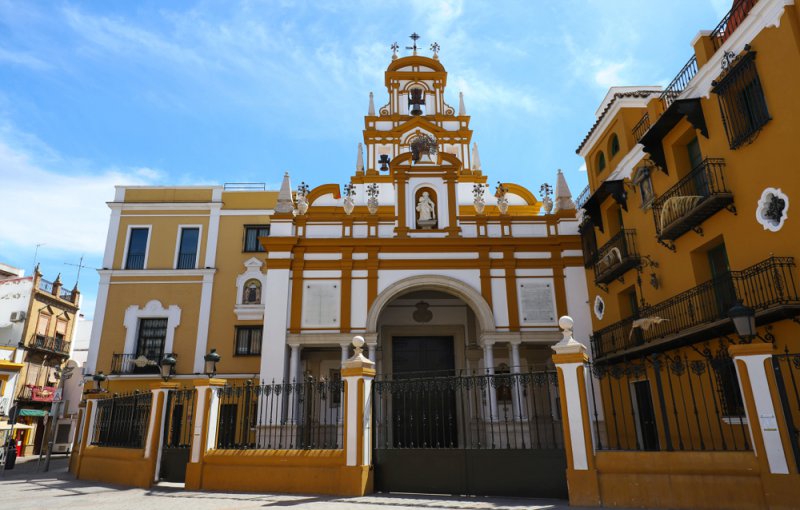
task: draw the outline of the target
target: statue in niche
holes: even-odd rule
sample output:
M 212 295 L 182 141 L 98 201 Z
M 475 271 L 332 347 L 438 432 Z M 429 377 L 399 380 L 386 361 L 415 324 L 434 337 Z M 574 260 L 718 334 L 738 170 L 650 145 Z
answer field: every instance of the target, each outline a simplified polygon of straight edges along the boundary
M 436 217 L 435 203 L 431 200 L 428 192 L 424 191 L 420 197 L 416 209 L 418 213 L 418 220 L 417 222 L 420 228 L 427 229 L 433 228 L 437 224 Z

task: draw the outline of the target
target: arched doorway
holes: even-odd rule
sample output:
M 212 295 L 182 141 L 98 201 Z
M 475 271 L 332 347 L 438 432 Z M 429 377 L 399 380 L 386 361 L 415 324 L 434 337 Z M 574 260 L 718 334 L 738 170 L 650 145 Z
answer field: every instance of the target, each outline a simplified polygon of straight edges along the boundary
M 368 314 L 367 323 L 377 370 L 373 396 L 375 486 L 378 491 L 555 497 L 566 497 L 565 461 L 558 403 L 557 379 L 554 370 L 533 370 L 523 373 L 509 371 L 510 360 L 488 355 L 495 339 L 504 334 L 495 332 L 493 313 L 478 291 L 466 283 L 442 275 L 420 275 L 395 282 L 380 292 Z

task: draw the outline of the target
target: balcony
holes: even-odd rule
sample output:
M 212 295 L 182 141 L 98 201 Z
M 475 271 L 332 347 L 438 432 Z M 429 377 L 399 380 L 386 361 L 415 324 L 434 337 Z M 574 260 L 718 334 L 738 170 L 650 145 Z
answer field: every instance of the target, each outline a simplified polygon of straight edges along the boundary
M 640 263 L 640 257 L 637 250 L 636 243 L 636 234 L 635 230 L 629 229 L 622 229 L 598 250 L 594 263 L 595 283 L 603 285 L 608 283 L 615 279 L 620 277 L 627 271 Z
M 76 303 L 76 296 L 74 296 L 72 290 L 64 289 L 66 288 L 56 286 L 56 283 L 40 278 L 38 285 L 38 290 L 45 293 L 50 294 L 62 300 L 67 301 L 72 303 Z M 58 292 L 55 291 L 58 287 Z
M 160 374 L 160 362 L 167 354 L 156 353 L 144 354 L 139 355 L 132 353 L 114 353 L 112 356 L 112 361 L 110 373 L 114 375 L 139 374 Z M 173 353 L 170 354 L 177 359 L 177 355 Z M 174 366 L 171 373 L 175 373 Z
M 36 349 L 64 356 L 69 356 L 71 343 L 63 338 L 53 337 L 42 335 L 34 334 L 26 346 L 30 349 Z
M 637 143 L 641 140 L 644 135 L 650 128 L 650 118 L 648 113 L 645 113 L 641 119 L 637 123 L 634 127 L 632 131 L 635 139 Z
M 724 160 L 707 158 L 674 186 L 653 201 L 652 208 L 657 236 L 660 241 L 673 241 L 691 229 L 702 234 L 701 224 L 708 218 L 723 208 L 733 208 L 733 195 L 727 188 L 724 177 L 725 164 Z
M 54 386 L 42 386 L 27 384 L 21 387 L 17 395 L 17 400 L 35 402 L 53 402 L 57 388 Z
M 715 50 L 717 50 L 726 42 L 729 37 L 743 21 L 747 16 L 750 11 L 759 0 L 736 0 L 731 9 L 723 18 L 714 30 L 711 32 L 710 37 L 713 43 Z
M 658 350 L 662 350 L 731 333 L 735 330 L 727 314 L 730 308 L 739 300 L 756 311 L 756 325 L 768 324 L 785 317 L 794 317 L 800 310 L 800 295 L 794 273 L 795 264 L 792 257 L 771 257 L 742 271 L 731 271 L 654 305 L 642 308 L 636 315 L 594 332 L 592 339 L 592 348 L 595 359 L 611 359 L 635 353 L 639 355 Z

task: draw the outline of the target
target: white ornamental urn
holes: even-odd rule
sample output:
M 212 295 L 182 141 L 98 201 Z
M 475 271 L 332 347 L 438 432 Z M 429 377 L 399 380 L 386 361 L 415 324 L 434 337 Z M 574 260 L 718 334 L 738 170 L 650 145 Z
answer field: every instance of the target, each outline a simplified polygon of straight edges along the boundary
M 368 199 L 367 206 L 370 214 L 375 214 L 377 213 L 379 204 L 378 203 L 378 199 L 375 197 L 371 197 Z
M 308 209 L 309 205 L 307 199 L 304 197 L 306 196 L 302 196 L 298 198 L 297 203 L 297 213 L 300 215 L 305 215 Z
M 345 197 L 343 204 L 343 208 L 346 214 L 349 215 L 354 211 L 355 205 L 353 198 L 348 196 L 349 197 Z
M 482 198 L 480 199 L 475 199 L 474 202 L 474 207 L 477 214 L 479 215 L 483 214 L 483 213 L 485 206 L 485 202 Z
M 543 204 L 543 208 L 545 212 L 545 214 L 550 214 L 552 211 L 554 204 L 552 199 L 548 196 L 547 195 L 542 202 Z
M 508 199 L 503 196 L 503 197 L 498 198 L 497 202 L 497 206 L 499 210 L 499 212 L 503 215 L 507 213 L 509 206 Z

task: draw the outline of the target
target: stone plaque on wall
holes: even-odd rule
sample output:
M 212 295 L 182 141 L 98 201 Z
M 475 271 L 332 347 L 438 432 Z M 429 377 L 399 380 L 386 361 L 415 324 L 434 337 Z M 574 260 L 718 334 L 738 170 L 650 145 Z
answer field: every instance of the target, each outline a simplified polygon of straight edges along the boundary
M 551 324 L 556 322 L 555 298 L 552 279 L 529 279 L 518 283 L 518 290 L 520 306 L 520 318 L 522 324 Z
M 305 327 L 339 327 L 340 303 L 340 283 L 337 279 L 336 281 L 308 281 L 304 283 L 303 294 L 303 306 L 302 325 Z

